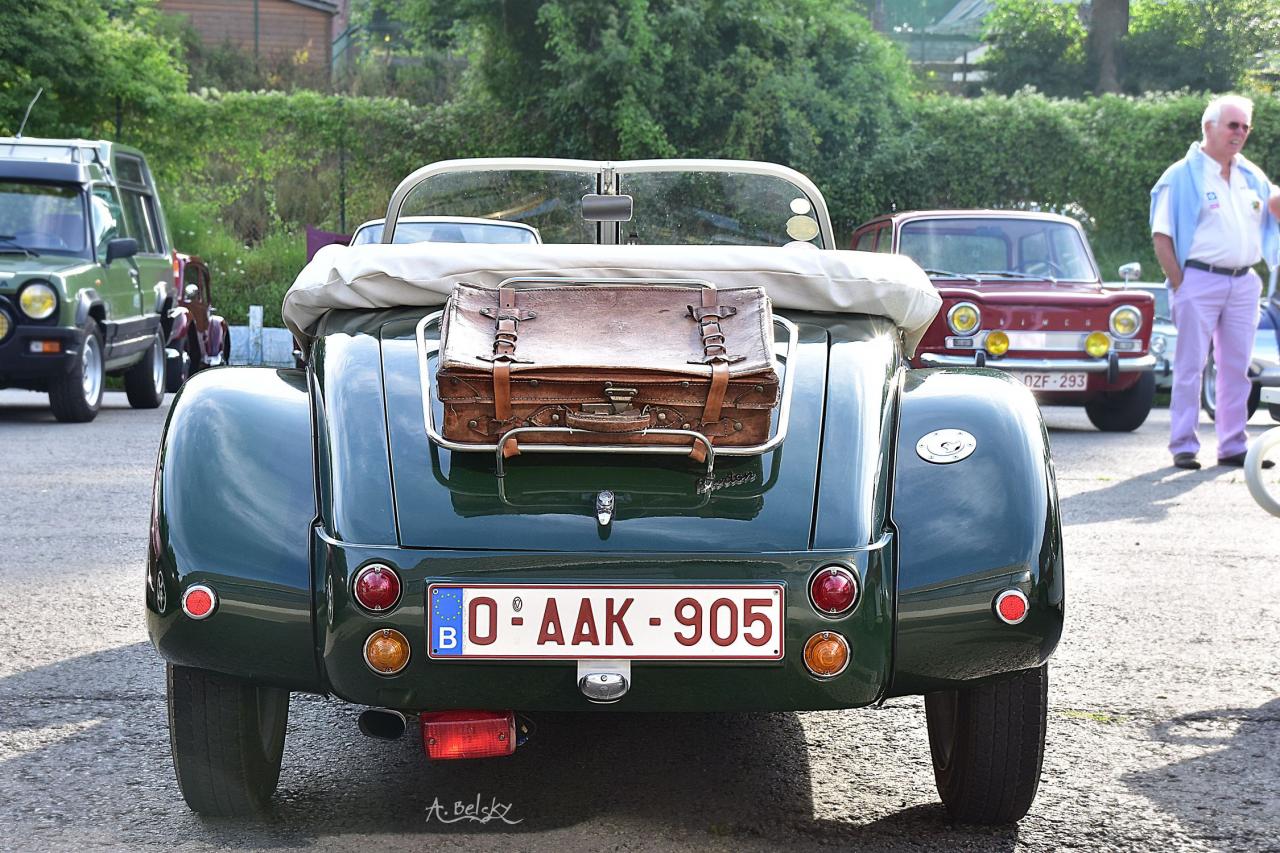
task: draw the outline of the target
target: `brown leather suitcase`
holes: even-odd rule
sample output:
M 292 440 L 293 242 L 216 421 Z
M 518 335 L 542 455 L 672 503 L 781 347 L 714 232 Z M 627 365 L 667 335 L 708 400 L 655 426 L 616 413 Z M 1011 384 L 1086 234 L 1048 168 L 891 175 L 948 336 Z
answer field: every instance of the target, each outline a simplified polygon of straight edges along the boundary
M 441 352 L 435 385 L 444 408 L 443 437 L 454 442 L 494 445 L 508 431 L 519 427 L 572 428 L 520 434 L 520 442 L 566 444 L 689 445 L 693 459 L 705 458 L 704 446 L 685 435 L 656 435 L 645 430 L 677 429 L 702 433 L 716 446 L 749 446 L 766 442 L 780 390 L 773 355 L 774 332 L 770 300 L 762 288 L 715 289 L 670 283 L 557 285 L 526 287 L 514 282 L 497 289 L 461 284 L 449 296 L 441 329 Z M 519 452 L 513 437 L 502 448 L 506 456 Z

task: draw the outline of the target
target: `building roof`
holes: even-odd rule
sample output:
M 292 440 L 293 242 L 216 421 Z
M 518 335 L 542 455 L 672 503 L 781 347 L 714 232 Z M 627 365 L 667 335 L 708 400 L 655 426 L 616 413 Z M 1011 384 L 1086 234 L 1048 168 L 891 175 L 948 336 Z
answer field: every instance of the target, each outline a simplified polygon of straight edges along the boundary
M 941 35 L 968 35 L 976 37 L 980 35 L 987 15 L 994 9 L 994 0 L 960 0 L 950 11 L 936 22 L 925 29 L 926 32 Z M 1051 0 L 1058 3 L 1077 3 L 1081 0 Z
M 339 6 L 337 2 L 330 2 L 330 0 L 285 0 L 288 2 L 325 12 L 331 15 L 336 15 L 339 10 Z

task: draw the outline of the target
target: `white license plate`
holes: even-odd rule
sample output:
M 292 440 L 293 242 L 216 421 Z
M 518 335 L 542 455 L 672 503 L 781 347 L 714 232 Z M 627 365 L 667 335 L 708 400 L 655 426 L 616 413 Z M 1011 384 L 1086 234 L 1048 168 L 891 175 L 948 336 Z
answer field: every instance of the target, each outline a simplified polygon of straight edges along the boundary
M 586 658 L 657 659 L 781 660 L 784 652 L 784 590 L 781 584 L 706 586 L 649 585 L 630 586 L 518 584 L 508 585 L 469 585 L 431 584 L 427 590 L 428 654 L 431 659 L 581 659 Z
M 1014 374 L 1025 386 L 1034 391 L 1086 391 L 1088 374 L 1084 372 L 1015 372 Z

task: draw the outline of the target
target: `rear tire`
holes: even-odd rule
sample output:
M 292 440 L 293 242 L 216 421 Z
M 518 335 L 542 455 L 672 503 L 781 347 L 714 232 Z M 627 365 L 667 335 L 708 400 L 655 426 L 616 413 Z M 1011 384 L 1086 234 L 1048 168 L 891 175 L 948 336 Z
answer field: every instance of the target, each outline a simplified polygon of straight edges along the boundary
M 926 718 L 937 787 L 944 805 L 955 820 L 966 823 L 1001 824 L 1016 822 L 1026 814 L 1035 798 L 1042 764 L 1047 716 L 1047 664 L 1035 669 L 1013 673 L 969 688 L 932 693 L 925 696 Z
M 1087 403 L 1085 407 L 1089 420 L 1100 430 L 1122 432 L 1136 430 L 1145 422 L 1154 404 L 1155 388 L 1155 377 L 1153 372 L 1142 373 L 1138 382 L 1125 390 L 1107 393 Z
M 151 409 L 159 407 L 164 399 L 166 383 L 166 362 L 164 341 L 159 331 L 157 331 L 150 346 L 141 361 L 129 368 L 124 377 L 127 397 L 131 407 L 138 409 Z
M 184 343 L 182 349 L 166 348 L 166 376 L 165 385 L 167 393 L 177 393 L 188 378 L 190 370 L 190 360 Z
M 169 664 L 167 668 L 167 697 L 171 749 L 179 787 L 190 808 L 203 815 L 218 817 L 242 817 L 258 815 L 266 811 L 278 782 L 288 715 L 289 692 L 283 689 L 255 685 L 232 676 Z
M 69 372 L 50 380 L 48 391 L 51 408 L 56 419 L 61 422 L 80 423 L 92 421 L 100 410 L 105 384 L 105 364 L 103 352 L 102 335 L 95 320 L 89 317 L 84 328 L 84 337 L 80 350 Z

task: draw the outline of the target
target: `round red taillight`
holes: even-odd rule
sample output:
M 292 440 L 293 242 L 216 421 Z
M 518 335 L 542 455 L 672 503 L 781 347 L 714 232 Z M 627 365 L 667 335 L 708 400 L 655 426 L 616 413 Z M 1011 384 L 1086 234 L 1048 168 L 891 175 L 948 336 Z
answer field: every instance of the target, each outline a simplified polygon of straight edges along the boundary
M 387 610 L 394 606 L 400 597 L 401 585 L 397 575 L 389 566 L 374 564 L 365 567 L 357 574 L 353 585 L 354 597 L 361 606 L 370 611 L 379 612 Z
M 210 587 L 203 585 L 193 585 L 186 590 L 182 596 L 181 605 L 183 611 L 189 618 L 200 620 L 209 616 L 215 609 L 217 602 L 216 594 Z
M 837 615 L 845 613 L 855 606 L 858 596 L 858 584 L 856 576 L 847 568 L 842 566 L 828 566 L 821 569 L 814 575 L 810 585 L 810 596 L 814 608 L 824 615 Z
M 994 607 L 996 614 L 1001 621 L 1011 625 L 1019 624 L 1027 617 L 1029 610 L 1029 603 L 1027 597 L 1019 590 L 1014 589 L 1001 592 L 994 601 Z

